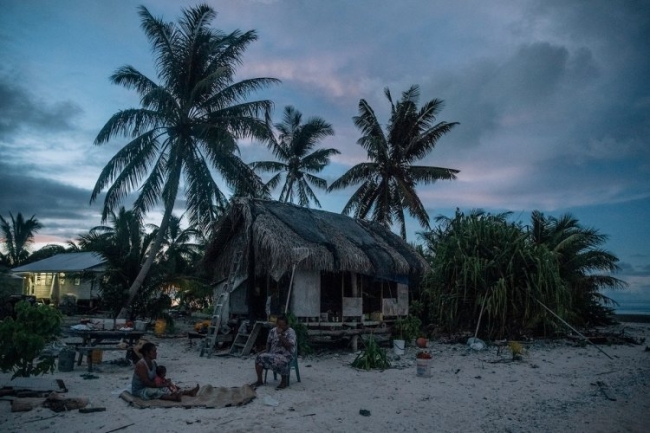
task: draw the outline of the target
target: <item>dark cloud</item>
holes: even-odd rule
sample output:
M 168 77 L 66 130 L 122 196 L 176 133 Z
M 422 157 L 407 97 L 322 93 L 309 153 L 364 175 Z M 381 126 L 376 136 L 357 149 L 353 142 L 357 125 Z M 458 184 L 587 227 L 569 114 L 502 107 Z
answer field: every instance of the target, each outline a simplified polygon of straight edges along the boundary
M 618 265 L 620 269 L 620 274 L 624 276 L 649 277 L 650 277 L 650 264 L 640 265 L 636 266 L 628 262 L 620 262 Z
M 555 46 L 545 42 L 540 42 L 520 47 L 516 54 L 496 71 L 496 75 L 488 84 L 488 97 L 501 105 L 517 106 L 522 105 L 527 106 L 534 102 L 538 103 L 556 92 L 559 84 L 564 77 L 566 72 L 569 53 L 565 47 Z
M 423 83 L 423 95 L 430 95 L 426 98 L 439 97 L 446 101 L 447 107 L 441 115 L 441 119 L 460 122 L 461 126 L 457 128 L 445 139 L 463 147 L 476 147 L 482 139 L 500 129 L 512 127 L 507 119 L 530 113 L 533 123 L 541 121 L 542 117 L 533 117 L 538 112 L 557 110 L 557 106 L 562 107 L 564 95 L 579 93 L 600 74 L 590 49 L 582 47 L 572 52 L 566 47 L 545 42 L 521 45 L 509 58 L 479 59 L 463 69 L 433 76 L 430 81 Z
M 53 219 L 58 218 L 66 220 L 74 219 L 82 221 L 87 219 L 91 209 L 89 205 L 90 191 L 85 189 L 63 184 L 52 180 L 21 174 L 28 169 L 22 166 L 10 166 L 0 162 L 0 204 L 2 213 L 12 212 L 14 215 L 19 212 L 26 216 L 36 214 L 39 219 Z
M 615 6 L 608 0 L 597 0 L 586 2 L 568 2 L 560 0 L 538 1 L 530 12 L 530 19 L 544 24 L 555 35 L 577 46 L 590 46 L 595 60 L 605 72 L 600 89 L 602 99 L 593 101 L 611 108 L 609 113 L 625 111 L 629 119 L 624 126 L 629 127 L 631 122 L 648 121 L 648 107 L 650 95 L 650 87 L 647 82 L 647 78 L 650 74 L 650 57 L 648 51 L 650 36 L 650 2 L 639 0 L 624 0 L 616 2 Z M 613 123 L 606 122 L 608 127 Z
M 74 120 L 82 113 L 82 109 L 75 103 L 71 101 L 65 101 L 52 104 L 48 104 L 25 88 L 18 84 L 20 77 L 16 75 L 11 75 L 6 72 L 0 75 L 0 140 L 11 140 L 11 135 L 25 129 L 34 129 L 40 132 L 58 132 L 74 129 Z

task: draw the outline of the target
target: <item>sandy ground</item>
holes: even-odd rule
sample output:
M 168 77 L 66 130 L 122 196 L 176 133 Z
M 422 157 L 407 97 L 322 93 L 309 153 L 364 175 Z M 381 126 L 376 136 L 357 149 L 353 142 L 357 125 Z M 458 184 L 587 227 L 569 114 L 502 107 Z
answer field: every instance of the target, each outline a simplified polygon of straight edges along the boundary
M 0 431 L 5 432 L 154 432 L 307 432 L 461 432 L 650 432 L 650 352 L 644 350 L 650 342 L 650 324 L 621 324 L 615 330 L 625 327 L 626 334 L 648 339 L 644 345 L 599 346 L 614 359 L 610 359 L 591 346 L 579 347 L 568 341 L 535 341 L 526 345 L 528 351 L 521 362 L 501 362 L 511 357 L 507 350 L 498 355 L 496 346 L 479 352 L 469 350 L 465 345 L 430 342 L 430 350 L 433 355 L 431 378 L 416 376 L 415 348 L 408 348 L 405 356 L 394 360 L 394 368 L 383 371 L 358 371 L 349 366 L 355 354 L 348 350 L 332 350 L 299 360 L 302 381 L 298 383 L 293 375 L 290 389 L 275 391 L 274 382 L 258 389 L 258 397 L 246 406 L 220 409 L 134 409 L 118 397 L 119 392 L 130 385 L 131 368 L 110 363 L 121 356 L 120 352 L 104 352 L 104 361 L 95 371 L 96 379 L 84 380 L 85 365 L 70 372 L 59 372 L 38 380 L 62 379 L 69 389 L 68 396 L 90 398 L 91 407 L 105 407 L 107 411 L 85 414 L 74 411 L 57 414 L 43 407 L 28 412 L 12 413 L 9 402 L 0 401 Z M 198 346 L 190 347 L 186 338 L 151 338 L 158 346 L 159 362 L 168 367 L 168 376 L 184 387 L 207 383 L 217 386 L 240 386 L 254 380 L 253 358 L 199 357 Z M 10 384 L 10 374 L 0 374 L 0 385 Z M 607 386 L 608 399 L 596 383 Z M 369 411 L 369 416 L 361 416 L 360 410 Z

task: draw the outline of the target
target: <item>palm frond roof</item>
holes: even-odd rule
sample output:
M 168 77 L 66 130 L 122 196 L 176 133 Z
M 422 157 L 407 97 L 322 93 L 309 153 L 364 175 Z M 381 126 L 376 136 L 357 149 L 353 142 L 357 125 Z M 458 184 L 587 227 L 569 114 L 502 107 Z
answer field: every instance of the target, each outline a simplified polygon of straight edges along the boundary
M 423 273 L 428 267 L 426 261 L 406 242 L 382 225 L 349 217 L 341 214 L 307 208 L 281 202 L 256 199 L 241 198 L 234 200 L 227 214 L 218 222 L 205 256 L 205 264 L 217 276 L 227 276 L 232 258 L 238 250 L 243 252 L 243 257 L 248 257 L 248 238 L 252 235 L 254 252 L 254 266 L 256 275 L 270 274 L 277 278 L 291 270 L 295 261 L 298 269 L 337 272 L 349 271 L 394 280 L 400 277 Z

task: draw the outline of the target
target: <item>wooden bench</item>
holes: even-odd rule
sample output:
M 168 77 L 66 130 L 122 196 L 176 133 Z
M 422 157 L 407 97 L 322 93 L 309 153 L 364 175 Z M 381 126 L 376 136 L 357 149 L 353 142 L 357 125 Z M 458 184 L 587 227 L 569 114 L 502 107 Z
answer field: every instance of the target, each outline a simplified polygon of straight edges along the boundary
M 76 348 L 79 353 L 79 360 L 78 365 L 81 365 L 82 359 L 84 354 L 86 354 L 88 363 L 88 372 L 93 372 L 92 353 L 94 350 L 105 351 L 120 350 L 127 351 L 128 348 L 119 347 L 103 346 L 80 346 Z

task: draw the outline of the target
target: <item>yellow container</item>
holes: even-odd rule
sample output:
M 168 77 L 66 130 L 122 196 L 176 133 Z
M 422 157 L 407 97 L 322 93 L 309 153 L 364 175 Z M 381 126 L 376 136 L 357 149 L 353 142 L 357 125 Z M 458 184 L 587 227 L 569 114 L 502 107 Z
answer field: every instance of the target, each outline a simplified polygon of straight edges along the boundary
M 167 323 L 165 319 L 160 319 L 156 320 L 154 329 L 155 335 L 159 336 L 165 333 Z
M 96 350 L 92 350 L 91 354 L 92 364 L 98 364 L 102 362 L 102 350 L 100 350 L 94 349 Z

